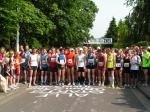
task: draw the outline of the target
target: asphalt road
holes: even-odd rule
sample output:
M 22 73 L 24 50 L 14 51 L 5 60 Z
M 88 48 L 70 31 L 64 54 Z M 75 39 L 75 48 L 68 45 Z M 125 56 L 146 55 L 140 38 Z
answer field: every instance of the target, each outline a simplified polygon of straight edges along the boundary
M 0 112 L 148 112 L 147 108 L 143 105 L 136 94 L 136 92 L 132 92 L 135 90 L 127 89 L 119 89 L 103 88 L 91 86 L 73 86 L 75 87 L 69 86 L 65 86 L 61 87 L 57 86 L 52 87 L 48 86 L 36 86 L 29 88 L 25 89 L 22 93 L 16 96 L 15 96 L 6 102 L 0 105 Z

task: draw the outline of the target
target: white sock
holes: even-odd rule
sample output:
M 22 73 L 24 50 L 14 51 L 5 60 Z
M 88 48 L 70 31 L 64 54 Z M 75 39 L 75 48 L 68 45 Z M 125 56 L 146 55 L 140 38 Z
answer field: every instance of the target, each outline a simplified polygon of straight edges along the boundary
M 43 83 L 43 76 L 41 76 L 41 83 Z
M 46 84 L 47 80 L 47 76 L 45 76 L 45 81 L 44 81 Z

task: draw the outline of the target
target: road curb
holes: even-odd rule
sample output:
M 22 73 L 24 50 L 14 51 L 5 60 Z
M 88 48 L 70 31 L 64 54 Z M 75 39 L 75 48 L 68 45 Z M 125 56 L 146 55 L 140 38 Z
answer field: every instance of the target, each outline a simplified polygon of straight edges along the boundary
M 146 98 L 150 100 L 150 93 L 149 93 L 145 91 L 144 92 L 144 87 L 142 90 L 142 87 L 138 85 L 137 88 Z

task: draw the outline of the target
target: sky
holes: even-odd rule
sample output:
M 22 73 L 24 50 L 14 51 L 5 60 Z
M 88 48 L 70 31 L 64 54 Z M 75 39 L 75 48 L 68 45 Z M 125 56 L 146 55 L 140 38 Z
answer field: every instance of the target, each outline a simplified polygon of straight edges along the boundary
M 126 5 L 124 5 L 125 1 L 126 0 L 91 0 L 94 1 L 98 8 L 99 8 L 99 12 L 96 15 L 95 21 L 94 21 L 92 30 L 90 32 L 95 38 L 99 38 L 105 35 L 106 32 L 109 26 L 109 24 L 112 19 L 112 17 L 115 17 L 117 22 L 121 19 L 125 19 L 123 18 L 128 15 L 131 10 L 131 7 L 126 7 Z

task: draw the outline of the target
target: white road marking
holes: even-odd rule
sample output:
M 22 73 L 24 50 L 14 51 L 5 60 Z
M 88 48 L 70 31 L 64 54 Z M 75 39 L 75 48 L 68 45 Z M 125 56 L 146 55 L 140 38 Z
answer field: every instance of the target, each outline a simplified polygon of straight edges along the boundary
M 68 97 L 72 97 L 74 96 L 81 97 L 85 97 L 89 95 L 89 94 L 93 94 L 97 95 L 102 94 L 105 92 L 105 88 L 103 88 L 92 86 L 60 86 L 62 87 L 58 86 L 33 86 L 33 87 L 26 89 L 28 90 L 30 94 L 40 94 L 35 97 L 41 97 L 45 98 L 49 95 L 55 95 L 57 99 L 60 95 L 68 95 Z

